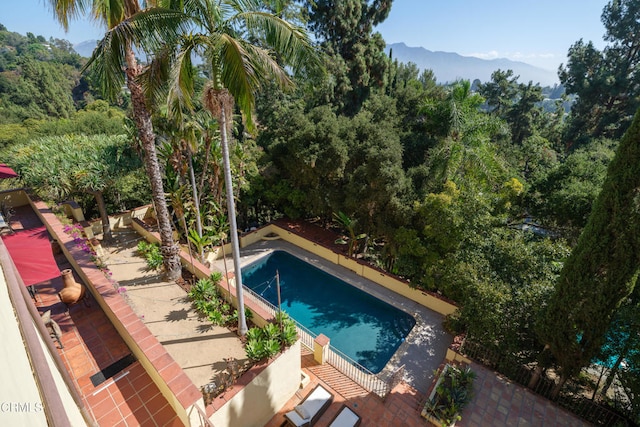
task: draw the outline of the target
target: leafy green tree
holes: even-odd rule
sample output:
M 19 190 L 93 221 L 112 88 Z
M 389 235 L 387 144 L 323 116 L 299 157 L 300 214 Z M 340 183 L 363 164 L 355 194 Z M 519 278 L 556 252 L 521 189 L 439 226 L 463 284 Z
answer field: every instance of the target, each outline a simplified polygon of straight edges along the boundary
M 471 91 L 469 81 L 460 81 L 451 86 L 448 96 L 444 101 L 431 100 L 422 108 L 428 125 L 439 141 L 429 152 L 428 161 L 431 176 L 435 185 L 433 189 L 437 191 L 439 185 L 449 180 L 456 182 L 457 186 L 470 185 L 478 187 L 492 188 L 503 181 L 506 170 L 502 158 L 496 151 L 496 145 L 492 142 L 506 132 L 503 123 L 498 119 L 480 111 L 479 106 L 485 101 L 480 95 Z
M 328 106 L 318 107 L 305 114 L 299 104 L 276 104 L 270 107 L 270 117 L 261 116 L 267 120 L 261 121 L 264 130 L 259 134 L 258 141 L 265 149 L 269 162 L 265 167 L 265 198 L 279 210 L 292 218 L 315 216 L 330 220 L 333 211 L 342 209 L 339 204 L 344 195 L 342 190 L 349 153 L 349 147 L 352 141 L 349 134 L 350 124 L 348 118 L 336 116 Z
M 620 142 L 617 152 L 608 169 L 606 179 L 588 220 L 587 224 L 570 256 L 564 264 L 554 292 L 539 322 L 538 331 L 541 339 L 560 366 L 560 378 L 552 394 L 557 396 L 567 379 L 576 374 L 598 354 L 603 343 L 605 335 L 619 306 L 634 291 L 640 264 L 640 221 L 638 217 L 639 202 L 637 190 L 640 186 L 640 114 L 636 114 L 634 122 Z
M 564 258 L 568 255 L 568 248 L 560 242 L 554 242 L 549 239 L 534 238 L 530 233 L 495 226 L 475 248 L 467 245 L 456 258 L 458 265 L 450 264 L 450 270 L 446 270 L 444 279 L 464 288 L 461 297 L 457 300 L 461 305 L 458 322 L 460 327 L 467 332 L 470 339 L 505 357 L 507 362 L 502 366 L 507 369 L 534 361 L 539 351 L 539 343 L 535 330 L 535 320 L 551 294 Z
M 181 28 L 180 15 L 165 10 L 155 9 L 142 10 L 138 2 L 119 0 L 109 3 L 96 0 L 89 2 L 74 0 L 49 0 L 53 8 L 54 14 L 64 28 L 68 28 L 69 20 L 84 13 L 90 14 L 108 30 L 103 39 L 99 42 L 89 63 L 98 77 L 103 92 L 109 99 L 114 99 L 125 82 L 131 95 L 133 110 L 133 116 L 144 153 L 144 164 L 152 189 L 152 195 L 158 223 L 165 274 L 170 281 L 180 277 L 182 268 L 178 254 L 180 249 L 173 239 L 171 223 L 164 192 L 161 174 L 156 152 L 155 139 L 151 117 L 143 89 L 139 81 L 139 77 L 144 67 L 136 60 L 133 45 L 142 45 L 150 51 L 159 50 L 160 46 L 172 36 L 173 32 Z M 151 6 L 157 2 L 150 2 Z
M 517 93 L 519 76 L 514 76 L 513 70 L 509 70 L 503 71 L 499 69 L 492 73 L 491 77 L 491 81 L 478 85 L 478 93 L 484 97 L 491 112 L 499 117 L 505 117 L 507 112 L 512 105 Z
M 430 102 L 443 101 L 447 94 L 445 87 L 437 85 L 435 76 L 431 70 L 425 70 L 420 74 L 416 65 L 411 63 L 407 64 L 397 64 L 393 86 L 388 89 L 389 96 L 395 100 L 397 114 L 399 122 L 398 129 L 403 150 L 403 165 L 405 169 L 422 165 L 427 157 L 427 151 L 437 143 L 430 133 L 421 107 Z
M 564 230 L 565 236 L 574 242 L 586 224 L 594 202 L 604 183 L 608 166 L 614 156 L 617 143 L 611 140 L 596 140 L 572 152 L 561 161 L 552 166 L 536 180 L 532 179 L 532 190 L 529 196 L 531 213 L 535 216 L 543 219 L 548 223 Z M 535 166 L 540 166 L 540 159 Z
M 306 4 L 309 12 L 309 23 L 327 56 L 327 68 L 329 72 L 328 89 L 330 102 L 338 107 L 339 111 L 351 116 L 358 112 L 371 93 L 372 89 L 384 87 L 388 64 L 388 59 L 384 52 L 385 42 L 379 33 L 373 33 L 373 28 L 387 18 L 391 8 L 392 0 L 307 0 Z
M 492 81 L 478 85 L 478 91 L 485 99 L 491 113 L 507 121 L 510 125 L 513 143 L 519 145 L 535 132 L 536 116 L 541 114 L 541 109 L 535 105 L 543 100 L 542 89 L 538 84 L 534 85 L 531 81 L 527 84 L 518 83 L 519 76 L 513 76 L 513 70 L 502 71 L 497 69 L 492 75 Z
M 423 286 L 430 288 L 433 283 L 431 279 L 437 264 L 459 248 L 462 238 L 461 234 L 463 218 L 458 207 L 460 191 L 454 182 L 446 181 L 441 192 L 428 194 L 423 201 L 414 203 L 414 216 L 410 221 L 411 227 L 401 227 L 396 233 L 394 239 L 398 247 L 395 268 L 396 273 L 409 278 L 414 282 L 421 282 Z
M 349 121 L 350 131 L 349 154 L 345 170 L 345 181 L 343 187 L 343 199 L 337 208 L 352 213 L 366 234 L 387 237 L 398 222 L 398 217 L 403 215 L 403 197 L 407 190 L 408 185 L 402 165 L 402 151 L 397 130 L 397 115 L 394 104 L 389 98 L 383 95 L 374 95 L 367 101 L 360 112 Z
M 567 65 L 560 68 L 559 75 L 561 83 L 565 86 L 567 94 L 577 94 L 577 99 L 571 110 L 567 139 L 570 144 L 581 144 L 587 137 L 603 137 L 618 138 L 622 136 L 630 124 L 634 114 L 640 103 L 639 99 L 640 75 L 638 68 L 640 64 L 640 41 L 636 36 L 640 30 L 640 3 L 636 0 L 612 0 L 604 7 L 601 19 L 606 31 L 603 39 L 609 43 L 602 51 L 596 49 L 592 42 L 585 43 L 581 38 L 569 48 Z
M 15 147 L 10 151 L 13 165 L 18 172 L 24 185 L 31 187 L 43 198 L 59 203 L 70 197 L 78 197 L 85 193 L 91 194 L 95 199 L 102 221 L 104 241 L 111 239 L 111 230 L 104 195 L 107 190 L 112 187 L 118 178 L 126 176 L 141 166 L 136 154 L 130 147 L 129 143 L 124 135 L 114 136 L 99 135 L 95 136 L 71 135 L 32 139 L 28 145 Z
M 522 144 L 524 140 L 534 134 L 537 116 L 542 114 L 541 109 L 535 105 L 543 99 L 540 84 L 533 85 L 531 81 L 527 84 L 519 84 L 516 101 L 506 114 L 506 120 L 510 125 L 513 143 L 518 145 Z

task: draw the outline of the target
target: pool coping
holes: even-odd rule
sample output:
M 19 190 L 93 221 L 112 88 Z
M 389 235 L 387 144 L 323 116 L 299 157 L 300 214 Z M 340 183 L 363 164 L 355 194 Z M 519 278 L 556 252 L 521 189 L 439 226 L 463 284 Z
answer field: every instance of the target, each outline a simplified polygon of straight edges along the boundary
M 405 369 L 404 381 L 422 393 L 426 392 L 434 379 L 434 372 L 440 365 L 445 357 L 447 349 L 453 340 L 453 336 L 445 332 L 442 326 L 444 316 L 412 300 L 363 277 L 343 266 L 332 262 L 284 240 L 262 240 L 240 249 L 240 263 L 242 268 L 277 250 L 283 250 L 310 264 L 375 297 L 410 315 L 415 319 L 416 323 L 389 361 L 377 376 L 381 378 L 387 378 L 400 367 L 404 365 Z M 224 272 L 223 259 L 218 259 L 214 263 L 220 270 Z M 226 266 L 230 271 L 234 269 L 233 263 L 229 255 Z
M 405 331 L 398 331 L 402 334 L 397 340 L 393 342 L 393 351 L 385 350 L 386 360 L 381 368 L 378 364 L 379 370 L 375 370 L 363 363 L 358 361 L 357 356 L 353 355 L 354 351 L 347 352 L 345 348 L 341 348 L 336 344 L 335 346 L 332 339 L 331 347 L 370 371 L 374 376 L 382 375 L 386 366 L 391 360 L 402 344 L 408 339 L 410 334 L 416 326 L 417 321 L 413 314 L 384 300 L 384 299 L 369 292 L 344 280 L 336 274 L 312 264 L 306 260 L 286 250 L 276 248 L 265 252 L 262 256 L 256 258 L 250 262 L 242 265 L 243 275 L 243 285 L 275 306 L 278 303 L 270 299 L 277 299 L 274 295 L 268 298 L 263 295 L 264 291 L 272 286 L 276 277 L 269 280 L 269 282 L 263 282 L 256 286 L 260 287 L 266 283 L 269 284 L 260 292 L 247 284 L 247 278 L 246 269 L 259 264 L 269 257 L 278 253 L 284 253 L 308 266 L 307 268 L 316 269 L 324 277 L 328 276 L 334 280 L 341 283 L 348 288 L 361 292 L 384 306 L 386 310 L 392 310 L 388 316 L 392 319 L 400 318 L 401 313 L 407 316 L 402 318 L 409 322 Z M 350 334 L 342 334 L 343 345 L 349 345 L 344 340 L 351 341 Z M 303 289 L 301 291 L 303 294 L 305 284 L 294 278 L 294 281 L 298 281 L 298 285 L 302 285 Z M 304 328 L 311 330 L 312 328 L 302 322 L 300 322 Z M 327 331 L 318 333 L 325 336 L 332 335 Z M 292 312 L 287 313 L 299 322 L 299 319 L 294 316 Z M 284 266 L 280 271 L 282 281 L 283 276 Z M 348 307 L 344 307 L 343 312 L 349 311 Z M 338 333 L 335 329 L 333 333 Z M 318 309 L 318 306 L 313 309 Z M 366 352 L 366 349 L 361 350 Z

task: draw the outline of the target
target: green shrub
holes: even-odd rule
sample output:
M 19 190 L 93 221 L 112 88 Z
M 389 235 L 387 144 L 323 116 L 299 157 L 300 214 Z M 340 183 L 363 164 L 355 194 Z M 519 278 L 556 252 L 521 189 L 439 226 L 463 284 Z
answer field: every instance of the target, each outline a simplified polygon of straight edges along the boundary
M 286 312 L 281 311 L 276 314 L 276 324 L 281 325 L 281 329 L 279 332 L 279 338 L 285 346 L 291 346 L 298 338 L 297 330 L 296 325 L 294 320 L 290 318 Z
M 245 348 L 245 352 L 247 356 L 250 360 L 257 361 L 262 360 L 265 356 L 264 343 L 260 340 L 252 340 L 246 342 Z
M 445 425 L 449 425 L 455 421 L 460 420 L 462 410 L 471 399 L 473 391 L 473 381 L 476 375 L 469 367 L 462 369 L 452 365 L 448 365 L 446 372 L 442 373 L 442 378 L 436 389 L 434 397 L 425 403 L 425 409 L 428 413 L 437 418 Z
M 261 328 L 252 328 L 248 330 L 245 336 L 247 342 L 245 348 L 246 355 L 251 360 L 256 361 L 275 356 L 282 348 L 292 345 L 297 339 L 297 332 L 295 323 L 286 313 L 282 312 L 276 315 L 275 323 L 270 323 Z
M 140 240 L 142 241 L 138 242 L 137 249 L 138 254 L 146 260 L 148 268 L 152 270 L 158 270 L 162 267 L 163 263 L 163 259 L 160 247 L 157 243 L 151 243 L 144 240 Z
M 225 324 L 226 322 L 226 317 L 222 312 L 218 310 L 214 310 L 208 314 L 208 318 L 213 324 L 217 326 L 221 326 Z
M 158 245 L 154 245 L 151 251 L 148 252 L 146 256 L 147 266 L 152 270 L 160 270 L 163 265 L 163 258 L 162 254 Z
M 265 338 L 266 339 L 278 339 L 280 335 L 280 331 L 278 325 L 277 325 L 273 323 L 269 323 L 264 326 L 262 330 L 263 330 L 263 334 Z
M 192 286 L 188 293 L 189 297 L 193 300 L 212 300 L 219 297 L 219 292 L 213 280 L 209 278 L 202 278 L 197 281 L 194 286 Z
M 151 245 L 152 244 L 145 240 L 142 240 L 138 242 L 137 247 L 137 252 L 139 256 L 145 257 Z

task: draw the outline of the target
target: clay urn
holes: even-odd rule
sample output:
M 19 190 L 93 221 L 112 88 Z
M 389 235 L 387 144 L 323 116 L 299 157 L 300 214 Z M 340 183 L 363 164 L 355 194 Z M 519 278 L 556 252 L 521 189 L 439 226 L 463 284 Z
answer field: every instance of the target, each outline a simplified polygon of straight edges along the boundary
M 84 298 L 85 294 L 85 290 L 83 286 L 75 281 L 72 269 L 66 269 L 60 272 L 63 280 L 64 287 L 58 294 L 60 300 L 67 305 L 71 305 L 76 303 Z

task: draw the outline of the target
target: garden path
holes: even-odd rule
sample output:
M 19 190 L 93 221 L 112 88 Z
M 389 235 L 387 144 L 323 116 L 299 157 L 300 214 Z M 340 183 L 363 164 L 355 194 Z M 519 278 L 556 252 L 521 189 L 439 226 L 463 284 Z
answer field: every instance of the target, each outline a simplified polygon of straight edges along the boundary
M 174 282 L 166 282 L 160 273 L 148 269 L 145 260 L 136 254 L 137 242 L 143 239 L 137 232 L 128 228 L 116 228 L 114 232 L 114 241 L 107 247 L 103 248 L 101 257 L 112 273 L 112 279 L 118 282 L 119 291 L 148 328 L 198 388 L 213 381 L 227 369 L 225 358 L 235 358 L 241 366 L 248 362 L 242 344 L 235 333 L 224 327 L 213 326 L 207 319 L 200 318 L 190 302 L 184 289 Z

